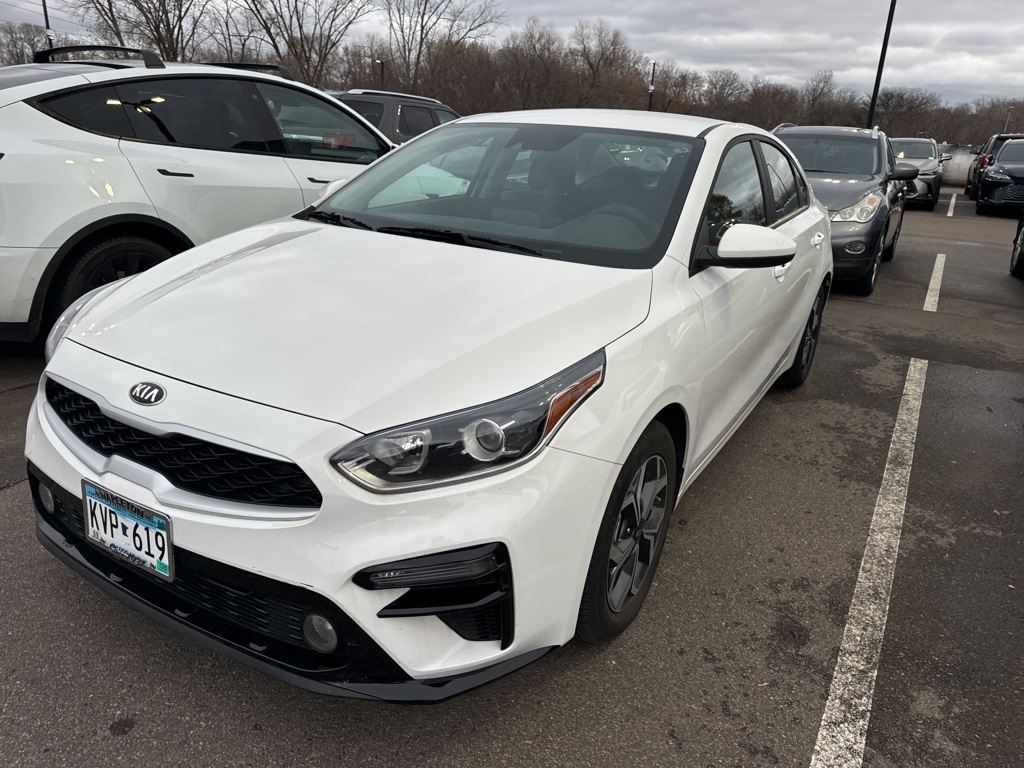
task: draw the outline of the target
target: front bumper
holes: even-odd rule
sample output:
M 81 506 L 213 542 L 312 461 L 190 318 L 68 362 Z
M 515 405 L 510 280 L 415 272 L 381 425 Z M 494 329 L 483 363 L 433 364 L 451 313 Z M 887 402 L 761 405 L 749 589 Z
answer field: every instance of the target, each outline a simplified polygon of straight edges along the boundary
M 879 245 L 879 241 L 885 236 L 885 218 L 880 213 L 864 224 L 835 221 L 831 223 L 831 239 L 835 277 L 841 279 L 852 279 L 862 277 L 871 270 L 874 257 Z
M 1018 208 L 1024 206 L 1024 179 L 1012 179 L 1008 181 L 996 181 L 983 177 L 978 190 L 977 202 L 982 205 L 993 206 L 1002 206 Z
M 910 200 L 923 203 L 928 201 L 937 202 L 939 198 L 943 178 L 941 174 L 933 174 L 931 175 L 919 175 L 911 184 L 911 188 L 912 194 L 907 199 Z
M 408 701 L 431 701 L 445 698 L 509 672 L 571 639 L 597 527 L 618 466 L 549 447 L 533 461 L 501 475 L 430 491 L 383 496 L 366 492 L 340 476 L 327 459 L 354 434 L 346 428 L 171 381 L 173 389 L 159 413 L 165 425 L 188 423 L 188 415 L 203 414 L 205 424 L 226 441 L 281 455 L 299 465 L 318 487 L 324 499 L 320 508 L 283 516 L 233 517 L 238 504 L 197 506 L 139 466 L 127 461 L 96 462 L 88 446 L 62 431 L 42 385 L 27 424 L 26 455 L 32 466 L 33 488 L 43 481 L 67 507 L 63 518 L 47 514 L 36 498 L 39 535 L 46 548 L 102 589 L 176 631 L 243 663 L 308 689 L 339 696 L 361 696 Z M 508 554 L 514 604 L 514 631 L 507 639 L 468 639 L 440 615 L 398 615 L 386 612 L 408 589 L 365 589 L 353 581 L 362 570 L 383 564 L 492 543 L 498 543 Z M 173 519 L 176 573 L 188 595 L 171 590 L 97 549 L 72 527 L 81 512 L 80 489 L 83 478 Z M 52 360 L 47 374 L 74 376 L 83 393 L 124 393 L 102 401 L 103 409 L 138 422 L 153 417 L 126 399 L 131 385 L 143 372 L 66 341 Z M 281 635 L 281 621 L 315 608 L 337 622 L 346 641 L 343 657 L 325 658 Z M 237 595 L 275 603 L 265 626 L 237 620 L 258 610 Z M 207 587 L 184 577 L 197 576 L 225 585 L 230 599 L 205 599 Z

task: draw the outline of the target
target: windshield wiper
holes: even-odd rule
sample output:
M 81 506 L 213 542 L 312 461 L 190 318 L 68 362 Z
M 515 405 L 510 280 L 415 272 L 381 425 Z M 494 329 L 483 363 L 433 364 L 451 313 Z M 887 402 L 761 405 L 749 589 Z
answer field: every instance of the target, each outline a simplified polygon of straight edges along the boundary
M 383 226 L 376 230 L 382 233 L 414 237 L 482 248 L 520 253 L 536 256 L 543 256 L 540 251 L 518 244 L 497 239 L 469 234 L 453 230 L 424 227 Z
M 306 219 L 311 219 L 339 226 L 344 226 L 368 230 L 373 230 L 372 226 L 354 217 L 326 211 L 317 210 L 313 210 L 306 214 Z

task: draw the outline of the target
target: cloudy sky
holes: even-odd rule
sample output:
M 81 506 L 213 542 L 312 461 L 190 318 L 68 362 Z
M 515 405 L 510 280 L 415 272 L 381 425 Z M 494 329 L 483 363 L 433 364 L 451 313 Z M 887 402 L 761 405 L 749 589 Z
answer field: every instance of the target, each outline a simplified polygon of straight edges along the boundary
M 504 0 L 508 10 L 505 32 L 522 25 L 531 15 L 566 32 L 580 19 L 603 19 L 626 34 L 633 46 L 656 59 L 700 70 L 731 67 L 747 77 L 756 74 L 800 85 L 816 70 L 832 69 L 840 86 L 871 92 L 890 0 L 595 0 Z M 939 92 L 949 102 L 969 101 L 980 96 L 1024 97 L 1024 2 L 1017 0 L 898 0 L 883 85 L 922 87 Z M 0 0 L 0 20 L 41 22 L 41 4 L 36 0 Z M 73 1 L 50 0 L 52 28 L 72 32 L 78 29 Z

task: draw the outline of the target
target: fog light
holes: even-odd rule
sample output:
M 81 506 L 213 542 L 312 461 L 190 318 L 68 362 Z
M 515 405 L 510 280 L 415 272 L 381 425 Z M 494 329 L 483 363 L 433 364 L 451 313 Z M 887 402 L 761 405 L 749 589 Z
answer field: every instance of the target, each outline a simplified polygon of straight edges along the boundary
M 330 653 L 337 647 L 338 641 L 337 634 L 329 619 L 317 614 L 308 614 L 303 621 L 302 627 L 305 639 L 312 648 L 323 653 Z
M 45 510 L 49 513 L 54 513 L 55 509 L 55 501 L 52 491 L 46 486 L 40 483 L 38 490 L 41 502 Z
M 865 243 L 859 241 L 855 241 L 857 242 L 852 242 L 846 245 L 846 252 L 853 254 L 861 254 L 865 252 L 866 248 Z

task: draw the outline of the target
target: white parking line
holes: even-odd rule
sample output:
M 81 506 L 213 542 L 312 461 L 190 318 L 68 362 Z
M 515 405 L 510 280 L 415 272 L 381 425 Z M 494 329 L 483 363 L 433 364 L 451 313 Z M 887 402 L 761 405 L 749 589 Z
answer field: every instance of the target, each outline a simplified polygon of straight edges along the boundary
M 952 217 L 954 213 L 955 206 L 957 197 L 957 193 L 953 193 L 951 197 L 949 208 L 947 213 L 947 217 Z
M 936 312 L 944 269 L 945 255 L 940 253 L 936 258 L 923 309 L 925 311 Z
M 811 762 L 811 768 L 861 768 L 871 710 L 878 664 L 885 632 L 891 586 L 897 558 L 915 445 L 918 422 L 927 369 L 927 361 L 911 358 L 902 400 L 894 428 L 887 460 L 829 694 Z

